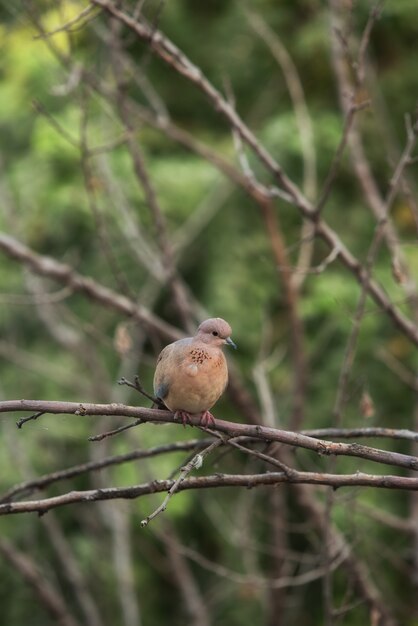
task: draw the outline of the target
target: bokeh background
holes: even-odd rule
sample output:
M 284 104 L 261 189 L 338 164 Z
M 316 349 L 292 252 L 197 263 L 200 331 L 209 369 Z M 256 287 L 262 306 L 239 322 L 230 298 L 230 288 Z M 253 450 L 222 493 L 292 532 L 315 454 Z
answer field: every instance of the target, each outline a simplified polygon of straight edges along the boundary
M 265 186 L 276 184 L 257 159 L 234 141 L 230 126 L 198 89 L 151 53 L 148 44 L 95 9 L 75 20 L 87 5 L 79 1 L 0 2 L 0 229 L 38 254 L 47 255 L 142 305 L 185 333 L 207 316 L 221 316 L 230 322 L 239 351 L 229 357 L 264 423 L 291 429 L 295 403 L 295 365 L 283 275 L 290 273 L 297 296 L 296 313 L 302 325 L 306 386 L 299 428 L 383 426 L 416 429 L 416 348 L 371 299 L 366 301 L 342 405 L 335 411 L 345 354 L 361 289 L 352 274 L 337 260 L 323 263 L 329 252 L 292 204 L 274 197 L 276 224 L 291 271 L 277 265 L 265 216 L 252 198 L 205 157 L 202 145 L 229 163 L 240 174 L 245 156 L 254 176 Z M 306 625 L 417 624 L 418 534 L 414 493 L 354 488 L 329 495 L 327 489 L 307 488 L 328 521 L 322 529 L 301 493 L 288 486 L 273 498 L 269 489 L 183 492 L 172 499 L 167 512 L 142 531 L 138 522 L 161 502 L 161 497 L 68 506 L 43 516 L 24 515 L 0 519 L 0 601 L 2 620 L 10 626 L 62 624 L 152 626 L 165 623 Z M 242 118 L 312 203 L 318 200 L 344 130 L 343 98 L 370 103 L 356 114 L 356 130 L 378 189 L 384 198 L 406 140 L 406 115 L 415 120 L 418 93 L 417 6 L 413 0 L 386 0 L 373 27 L 362 62 L 365 76 L 359 85 L 355 67 L 373 3 L 238 1 L 119 2 L 124 11 L 142 16 L 168 36 L 236 107 Z M 41 276 L 0 249 L 0 392 L 3 400 L 24 398 L 148 404 L 146 400 L 116 381 L 137 374 L 150 391 L 155 360 L 168 338 L 63 284 Z M 102 442 L 88 443 L 87 437 L 123 424 L 123 420 L 47 415 L 17 431 L 13 413 L 0 418 L 0 491 L 22 481 L 91 460 L 198 436 L 187 429 L 146 425 Z M 413 282 L 418 270 L 415 162 L 405 171 L 405 185 L 391 206 L 391 221 L 408 275 L 394 271 L 392 254 L 383 243 L 372 272 L 405 316 L 416 317 Z M 364 263 L 377 224 L 347 146 L 322 214 L 358 259 Z M 184 453 L 126 463 L 49 486 L 32 498 L 94 487 L 131 485 L 169 476 L 184 463 Z M 268 471 L 261 461 L 232 451 L 211 458 L 198 473 Z M 354 460 L 328 461 L 298 450 L 295 456 L 298 466 L 309 471 L 386 471 Z M 138 147 L 165 223 L 165 241 L 134 163 L 132 144 Z M 214 415 L 237 421 L 249 421 L 233 392 L 217 404 Z M 353 557 L 339 554 L 325 567 L 330 526 L 342 536 Z M 358 586 L 354 567 L 358 567 L 391 616 L 383 615 Z M 342 93 L 335 72 L 337 48 L 345 58 L 353 93 Z M 376 446 L 411 454 L 411 442 L 378 440 Z M 180 281 L 186 310 L 177 307 L 171 276 Z

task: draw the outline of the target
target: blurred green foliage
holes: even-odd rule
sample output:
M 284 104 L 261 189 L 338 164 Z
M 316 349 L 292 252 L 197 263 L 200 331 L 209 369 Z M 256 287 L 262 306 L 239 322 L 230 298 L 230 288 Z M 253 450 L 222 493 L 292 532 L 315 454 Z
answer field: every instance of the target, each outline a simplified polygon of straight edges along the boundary
M 131 295 L 175 325 L 179 322 L 166 288 L 159 288 L 135 256 L 136 241 L 129 245 L 118 208 L 122 202 L 154 251 L 157 247 L 152 220 L 125 145 L 96 155 L 90 164 L 96 209 L 86 193 L 80 151 L 77 147 L 85 132 L 89 148 L 104 146 L 120 137 L 123 129 L 112 104 L 89 92 L 78 79 L 82 67 L 112 85 L 111 60 L 104 32 L 106 20 L 101 16 L 72 32 L 41 39 L 32 16 L 49 32 L 76 16 L 85 4 L 70 0 L 63 2 L 0 2 L 3 24 L 0 30 L 0 199 L 0 227 L 36 250 L 71 265 L 78 271 L 122 293 L 127 283 Z M 208 313 L 230 320 L 239 349 L 235 359 L 254 398 L 258 399 L 252 371 L 264 343 L 274 362 L 268 374 L 280 426 L 287 427 L 292 405 L 292 374 L 286 305 L 263 222 L 256 206 L 203 159 L 167 138 L 164 134 L 139 124 L 134 135 L 142 150 L 175 247 L 180 241 L 179 269 L 192 294 Z M 302 146 L 284 77 L 267 47 L 250 26 L 245 8 L 261 15 L 286 46 L 300 75 L 313 124 L 319 190 L 340 140 L 343 124 L 331 62 L 329 5 L 315 0 L 291 3 L 257 0 L 251 3 L 211 1 L 171 0 L 160 11 L 159 2 L 149 0 L 144 9 L 222 92 L 230 81 L 238 111 L 298 186 L 303 184 Z M 151 388 L 154 358 L 161 344 L 152 337 L 141 345 L 141 329 L 126 325 L 134 343 L 129 359 L 117 352 L 114 339 L 123 319 L 82 297 L 68 294 L 43 311 L 29 294 L 42 288 L 54 296 L 61 287 L 47 280 L 36 284 L 18 264 L 3 257 L 0 266 L 0 388 L 3 399 L 22 398 L 138 402 L 139 398 L 115 386 L 120 374 L 132 378 L 138 370 L 147 388 Z M 392 170 L 382 146 L 405 145 L 404 114 L 414 112 L 418 85 L 416 36 L 418 17 L 414 0 L 388 0 L 374 29 L 368 52 L 375 76 L 376 111 L 363 111 L 359 122 L 367 141 L 367 153 L 383 194 L 387 191 Z M 178 428 L 145 426 L 92 452 L 87 436 L 114 426 L 108 419 L 45 416 L 16 433 L 12 415 L 0 419 L 0 484 L 3 491 L 18 481 L 101 456 L 189 437 Z M 320 274 L 307 274 L 299 301 L 309 365 L 308 397 L 304 427 L 330 427 L 338 381 L 360 291 L 352 276 L 336 261 Z M 416 351 L 383 314 L 368 300 L 350 380 L 343 422 L 345 426 L 379 425 L 413 428 L 415 393 L 394 374 L 382 358 L 382 351 L 413 372 L 417 365 Z M 418 623 L 413 616 L 414 589 L 408 575 L 411 553 L 409 538 L 374 522 L 356 503 L 365 504 L 405 517 L 408 513 L 409 494 L 368 490 L 337 493 L 333 520 L 373 570 L 390 606 L 406 626 Z M 128 94 L 140 104 L 149 104 L 135 78 L 135 67 L 144 72 L 174 121 L 227 158 L 237 162 L 229 128 L 199 91 L 150 54 L 146 46 L 124 30 L 122 35 L 134 69 L 128 75 Z M 189 547 L 239 573 L 247 573 L 242 547 L 227 534 L 240 522 L 235 517 L 245 495 L 230 489 L 216 492 L 183 492 L 171 500 L 166 516 Z M 115 580 L 112 535 L 106 520 L 117 502 L 61 508 L 56 514 L 107 624 L 123 624 Z M 186 619 L 160 540 L 164 522 L 140 531 L 138 522 L 162 501 L 159 495 L 132 502 L 132 545 L 136 590 L 145 625 L 184 624 Z M 234 626 L 266 622 L 265 589 L 222 578 L 191 561 L 192 571 L 210 606 L 213 622 Z M 376 226 L 346 156 L 323 215 L 363 262 Z M 44 566 L 44 574 L 56 582 L 77 617 L 79 613 L 49 539 L 48 530 L 36 517 L 1 518 L 0 532 Z M 165 477 L 185 462 L 182 453 L 114 467 L 101 477 L 86 475 L 47 488 L 48 495 L 100 485 L 129 485 Z M 9 626 L 54 624 L 7 561 L 0 560 L 0 602 L 2 618 Z M 324 623 L 319 581 L 289 592 L 288 624 L 311 626 Z M 392 214 L 405 243 L 403 250 L 413 275 L 417 276 L 418 254 L 409 202 L 398 199 Z M 297 262 L 302 223 L 294 207 L 278 202 L 278 212 L 292 266 Z M 408 312 L 403 289 L 393 280 L 388 256 L 382 250 L 375 271 L 391 298 Z M 311 537 L 291 532 L 302 513 L 289 490 L 289 549 L 312 553 Z M 263 471 L 260 463 L 249 466 L 238 454 L 218 458 L 212 471 Z M 251 501 L 257 540 L 263 544 L 268 523 L 257 518 L 265 505 L 268 491 L 260 489 Z M 365 26 L 371 4 L 356 2 L 352 29 L 359 35 Z M 352 626 L 369 622 L 366 608 L 360 604 L 347 613 L 341 624 Z M 334 583 L 335 605 L 343 604 L 348 582 L 340 567 Z M 360 412 L 359 401 L 366 390 L 374 401 L 375 415 L 367 422 Z M 238 421 L 241 415 L 223 398 L 215 412 Z M 301 453 L 301 462 L 309 469 L 326 469 L 326 461 Z M 321 263 L 329 251 L 318 241 L 313 252 L 313 266 Z M 252 156 L 249 161 L 260 181 L 272 182 Z M 337 471 L 357 471 L 358 462 L 338 460 Z M 378 446 L 409 452 L 407 444 L 378 442 Z M 68 70 L 56 55 L 70 55 L 73 64 Z M 211 472 L 210 460 L 199 473 Z

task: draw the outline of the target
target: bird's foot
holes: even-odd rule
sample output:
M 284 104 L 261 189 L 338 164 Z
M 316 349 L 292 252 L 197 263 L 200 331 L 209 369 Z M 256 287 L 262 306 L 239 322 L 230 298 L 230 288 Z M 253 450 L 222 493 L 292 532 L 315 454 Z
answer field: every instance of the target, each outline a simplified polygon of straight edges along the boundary
M 215 420 L 214 416 L 212 415 L 210 411 L 206 410 L 207 411 L 202 412 L 200 419 L 200 424 L 205 427 L 212 426 L 214 427 L 216 423 Z
M 188 412 L 181 410 L 177 410 L 174 415 L 175 419 L 179 421 L 181 420 L 184 427 L 187 425 L 185 424 L 193 425 L 191 420 L 191 416 Z

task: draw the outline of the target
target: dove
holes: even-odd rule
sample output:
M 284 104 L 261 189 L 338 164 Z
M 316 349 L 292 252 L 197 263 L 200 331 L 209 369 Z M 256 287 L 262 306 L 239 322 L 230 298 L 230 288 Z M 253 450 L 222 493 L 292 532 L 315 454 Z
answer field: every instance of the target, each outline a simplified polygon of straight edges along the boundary
M 154 395 L 171 411 L 175 413 L 176 419 L 181 419 L 183 425 L 191 422 L 191 416 L 200 415 L 200 422 L 202 426 L 215 425 L 215 419 L 210 410 L 224 392 L 228 381 L 228 371 L 226 359 L 222 350 L 223 345 L 229 345 L 236 349 L 235 345 L 230 336 L 232 331 L 230 325 L 221 318 L 210 318 L 201 323 L 194 337 L 184 338 L 167 345 L 161 352 L 158 358 L 154 378 Z

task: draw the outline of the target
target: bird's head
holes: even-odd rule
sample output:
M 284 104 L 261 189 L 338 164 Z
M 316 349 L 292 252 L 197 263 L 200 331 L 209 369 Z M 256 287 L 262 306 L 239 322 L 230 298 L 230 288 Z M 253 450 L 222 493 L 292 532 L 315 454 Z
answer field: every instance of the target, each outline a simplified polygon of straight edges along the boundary
M 237 347 L 230 337 L 232 330 L 229 324 L 221 318 L 210 318 L 201 323 L 198 329 L 196 337 L 201 341 L 212 345 L 219 346 L 226 344 L 232 346 L 235 350 Z

